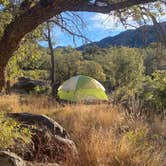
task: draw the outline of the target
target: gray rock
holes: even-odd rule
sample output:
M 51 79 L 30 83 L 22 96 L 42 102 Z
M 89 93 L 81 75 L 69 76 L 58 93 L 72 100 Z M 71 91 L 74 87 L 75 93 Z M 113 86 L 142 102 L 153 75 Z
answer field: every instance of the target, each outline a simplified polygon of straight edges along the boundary
M 44 115 L 35 114 L 27 113 L 12 113 L 8 114 L 8 116 L 26 125 L 33 125 L 38 126 L 44 130 L 44 129 L 50 132 L 54 135 L 57 135 L 63 138 L 69 138 L 69 136 L 64 128 L 59 124 L 52 119 Z
M 45 83 L 41 81 L 37 80 L 31 80 L 30 78 L 26 78 L 22 77 L 18 79 L 18 82 L 13 85 L 12 89 L 15 89 L 13 90 L 24 92 L 22 91 L 28 92 L 32 91 L 36 88 L 34 87 L 41 86 L 39 87 L 45 86 Z
M 32 143 L 26 147 L 19 142 L 11 151 L 13 151 L 23 158 L 25 160 L 31 161 L 42 162 L 66 163 L 69 165 L 74 165 L 74 163 L 78 161 L 78 154 L 77 149 L 73 141 L 69 139 L 69 136 L 63 127 L 52 119 L 46 116 L 42 115 L 33 114 L 27 113 L 9 113 L 8 116 L 22 123 L 23 126 L 27 127 L 33 132 L 32 139 Z
M 0 166 L 26 166 L 25 162 L 18 156 L 14 153 L 6 151 L 0 151 Z

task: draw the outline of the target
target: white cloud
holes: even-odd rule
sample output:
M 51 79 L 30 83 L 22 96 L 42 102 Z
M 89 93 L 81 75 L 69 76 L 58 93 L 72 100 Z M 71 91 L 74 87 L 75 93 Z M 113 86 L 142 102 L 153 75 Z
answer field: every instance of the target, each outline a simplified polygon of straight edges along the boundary
M 124 30 L 124 28 L 122 24 L 117 21 L 119 20 L 115 17 L 107 14 L 102 14 L 98 13 L 94 15 L 91 19 L 92 22 L 93 20 L 93 27 L 105 30 L 109 30 L 113 29 L 120 30 Z
M 139 27 L 140 25 L 134 21 L 133 21 L 131 17 L 129 17 L 127 21 L 128 23 L 129 24 L 134 26 L 129 26 L 129 25 L 126 27 L 123 26 L 118 19 L 118 18 L 111 15 L 105 14 L 96 13 L 95 15 L 90 18 L 90 19 L 92 22 L 94 28 L 98 28 L 104 30 L 120 30 L 122 31 L 126 29 L 131 29 L 135 27 Z M 162 22 L 165 21 L 166 21 L 166 15 L 164 15 L 159 17 L 158 16 L 158 21 Z M 153 24 L 152 23 L 149 19 L 148 17 L 147 22 L 148 20 L 149 24 Z
M 166 21 L 166 14 L 164 15 L 159 17 L 159 21 L 161 22 Z
M 94 15 L 91 19 L 93 22 L 93 26 L 97 28 L 106 29 L 115 28 L 115 25 L 116 21 L 114 17 L 113 19 L 113 16 L 109 16 L 108 14 L 102 14 L 98 13 Z

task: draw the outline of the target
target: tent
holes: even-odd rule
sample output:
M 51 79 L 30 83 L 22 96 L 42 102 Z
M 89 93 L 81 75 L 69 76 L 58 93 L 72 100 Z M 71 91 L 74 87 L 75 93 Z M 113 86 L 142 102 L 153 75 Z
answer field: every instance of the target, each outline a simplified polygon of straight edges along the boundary
M 108 98 L 105 92 L 105 88 L 96 80 L 90 77 L 81 75 L 79 75 L 77 76 L 71 77 L 71 78 L 63 83 L 58 89 L 58 95 L 60 99 L 71 101 L 86 101 L 103 100 L 108 100 Z

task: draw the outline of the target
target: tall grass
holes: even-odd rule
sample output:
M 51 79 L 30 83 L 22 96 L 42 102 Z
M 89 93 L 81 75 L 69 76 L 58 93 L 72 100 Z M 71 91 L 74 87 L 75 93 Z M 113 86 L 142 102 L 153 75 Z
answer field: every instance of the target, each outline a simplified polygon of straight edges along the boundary
M 80 160 L 78 164 L 80 166 L 164 166 L 166 162 L 166 129 L 165 131 L 166 120 L 161 119 L 157 116 L 152 120 L 150 121 L 142 116 L 132 117 L 127 115 L 122 107 L 118 106 L 114 106 L 110 104 L 101 104 L 91 105 L 77 104 L 61 106 L 49 98 L 40 96 L 24 96 L 22 97 L 14 95 L 16 96 L 4 97 L 0 97 L 0 109 L 5 110 L 5 107 L 14 112 L 23 112 L 40 113 L 45 114 L 56 120 L 58 122 L 68 131 L 72 139 L 76 144 L 79 152 Z

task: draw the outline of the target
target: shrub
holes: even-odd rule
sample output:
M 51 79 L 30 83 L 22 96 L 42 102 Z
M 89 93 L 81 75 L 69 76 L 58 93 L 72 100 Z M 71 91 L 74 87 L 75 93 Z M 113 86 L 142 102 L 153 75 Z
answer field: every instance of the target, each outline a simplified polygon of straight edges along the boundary
M 32 93 L 37 94 L 43 94 L 47 95 L 51 94 L 51 88 L 48 86 L 36 86 L 33 92 L 31 93 L 34 94 Z
M 162 111 L 166 108 L 166 71 L 162 70 L 164 71 L 160 70 L 162 71 L 157 71 L 152 74 L 152 77 L 147 77 L 147 80 L 145 84 L 144 92 L 142 94 L 143 99 L 144 99 L 146 106 L 153 108 L 153 110 L 157 110 Z
M 0 113 L 0 147 L 1 149 L 10 147 L 10 146 L 14 145 L 15 140 L 18 139 L 19 139 L 25 143 L 29 143 L 31 140 L 31 134 L 30 130 L 24 127 L 21 127 L 21 124 L 20 124 L 12 119 L 11 118 L 7 118 L 5 114 L 4 113 Z

